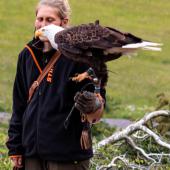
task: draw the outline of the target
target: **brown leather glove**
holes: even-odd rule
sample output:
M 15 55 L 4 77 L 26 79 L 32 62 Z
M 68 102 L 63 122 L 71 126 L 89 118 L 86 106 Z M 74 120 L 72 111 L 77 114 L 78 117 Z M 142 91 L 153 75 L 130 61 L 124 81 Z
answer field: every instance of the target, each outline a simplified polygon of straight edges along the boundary
M 85 91 L 81 92 L 83 93 L 77 92 L 74 98 L 75 103 L 75 107 L 82 113 L 87 114 L 92 113 L 99 109 L 100 107 L 101 109 L 102 104 L 98 97 L 97 96 L 97 95 L 91 92 Z

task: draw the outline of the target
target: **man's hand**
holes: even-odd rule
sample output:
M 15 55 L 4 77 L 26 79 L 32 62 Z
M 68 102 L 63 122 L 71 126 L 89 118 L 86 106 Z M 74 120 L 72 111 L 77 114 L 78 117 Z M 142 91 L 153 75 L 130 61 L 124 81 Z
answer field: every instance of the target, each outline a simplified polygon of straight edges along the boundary
M 91 92 L 85 91 L 81 92 L 83 93 L 77 92 L 74 98 L 75 102 L 75 107 L 82 113 L 86 114 L 93 113 L 99 109 L 99 107 L 100 109 L 102 105 L 101 100 L 100 101 L 96 94 L 95 94 Z
M 12 162 L 14 167 L 18 168 L 22 168 L 23 167 L 22 162 L 22 156 L 20 155 L 14 155 L 16 156 L 11 156 L 10 158 Z

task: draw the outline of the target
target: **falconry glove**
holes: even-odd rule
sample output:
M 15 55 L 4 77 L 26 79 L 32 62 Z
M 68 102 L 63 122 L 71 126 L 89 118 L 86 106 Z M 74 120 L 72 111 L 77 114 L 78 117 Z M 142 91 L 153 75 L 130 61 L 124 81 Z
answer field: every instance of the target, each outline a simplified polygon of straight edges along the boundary
M 81 120 L 83 127 L 80 139 L 81 148 L 84 150 L 86 150 L 90 148 L 92 148 L 92 142 L 90 133 L 89 129 L 91 124 L 93 124 L 99 121 L 102 116 L 103 104 L 102 97 L 98 94 L 86 91 L 82 91 L 84 92 L 77 92 L 74 98 L 75 102 L 75 106 L 81 113 Z
M 81 92 L 77 92 L 74 98 L 75 103 L 75 107 L 82 113 L 87 114 L 93 113 L 98 110 L 98 109 L 102 107 L 102 105 L 101 101 L 97 96 L 96 94 L 91 92 L 85 91 L 84 90 L 81 94 Z

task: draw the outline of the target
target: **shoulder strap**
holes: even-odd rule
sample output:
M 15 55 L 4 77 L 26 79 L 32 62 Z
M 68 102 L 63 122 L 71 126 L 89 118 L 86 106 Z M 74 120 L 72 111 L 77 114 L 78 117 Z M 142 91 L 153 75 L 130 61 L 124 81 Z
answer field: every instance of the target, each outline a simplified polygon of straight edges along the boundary
M 25 46 L 29 51 L 30 52 L 33 59 L 40 73 L 42 73 L 42 70 L 35 56 L 35 55 L 32 50 L 28 45 L 25 45 Z
M 50 70 L 59 58 L 61 54 L 59 50 L 52 56 L 52 57 L 49 62 L 43 70 L 39 76 L 36 81 L 34 81 L 29 90 L 29 93 L 28 102 L 30 101 L 34 93 L 34 92 L 36 89 L 40 84 L 46 75 Z

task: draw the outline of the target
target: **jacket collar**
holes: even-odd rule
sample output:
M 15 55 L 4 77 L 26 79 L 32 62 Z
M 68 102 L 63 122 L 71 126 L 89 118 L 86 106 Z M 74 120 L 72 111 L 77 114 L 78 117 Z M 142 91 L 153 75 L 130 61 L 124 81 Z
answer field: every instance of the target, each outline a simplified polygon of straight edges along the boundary
M 28 43 L 27 45 L 33 49 L 33 50 L 37 51 L 37 50 L 42 52 L 43 50 L 44 45 L 42 41 L 39 40 L 41 39 L 37 38 L 35 39 L 34 37 L 33 40 Z
M 36 38 L 33 38 L 32 41 L 30 41 L 27 45 L 37 54 L 42 54 L 43 53 L 47 55 L 47 56 L 55 53 L 56 50 L 52 48 L 51 50 L 47 52 L 43 52 L 43 49 L 44 45 L 42 41 L 38 38 L 34 39 Z

